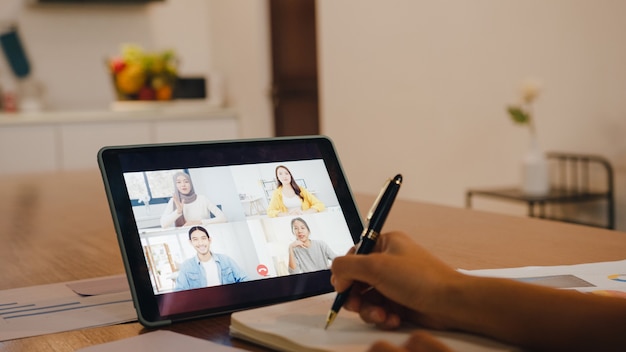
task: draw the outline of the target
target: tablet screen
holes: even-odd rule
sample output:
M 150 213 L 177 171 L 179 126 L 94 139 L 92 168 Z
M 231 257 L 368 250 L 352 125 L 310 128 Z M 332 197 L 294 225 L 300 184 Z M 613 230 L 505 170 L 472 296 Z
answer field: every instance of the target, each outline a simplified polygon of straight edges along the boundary
M 357 241 L 363 226 L 331 142 L 323 137 L 311 137 L 203 143 L 178 144 L 103 148 L 99 160 L 140 320 L 145 325 L 151 326 L 319 294 L 331 291 L 328 268 L 335 256 L 344 254 Z

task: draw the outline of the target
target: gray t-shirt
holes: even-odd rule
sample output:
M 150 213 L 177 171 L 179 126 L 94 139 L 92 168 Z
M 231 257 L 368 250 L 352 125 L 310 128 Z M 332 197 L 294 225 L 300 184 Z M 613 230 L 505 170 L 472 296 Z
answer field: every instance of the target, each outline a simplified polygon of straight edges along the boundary
M 337 256 L 325 242 L 316 240 L 311 240 L 311 244 L 309 248 L 305 248 L 299 247 L 293 248 L 294 256 L 296 260 L 296 268 L 294 269 L 289 268 L 289 274 L 309 272 L 328 269 L 329 261 L 331 261 Z

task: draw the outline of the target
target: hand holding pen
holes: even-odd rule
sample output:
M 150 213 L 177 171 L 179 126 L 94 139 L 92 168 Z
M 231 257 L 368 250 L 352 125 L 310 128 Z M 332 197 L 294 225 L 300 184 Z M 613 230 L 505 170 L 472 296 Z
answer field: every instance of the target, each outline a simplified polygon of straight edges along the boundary
M 361 235 L 361 239 L 356 252 L 357 255 L 368 254 L 372 251 L 380 234 L 383 225 L 390 211 L 399 190 L 403 177 L 399 174 L 392 179 L 388 180 L 375 201 L 367 216 L 367 226 Z M 329 313 L 326 322 L 325 329 L 331 325 L 340 309 L 348 298 L 351 287 L 337 295 Z

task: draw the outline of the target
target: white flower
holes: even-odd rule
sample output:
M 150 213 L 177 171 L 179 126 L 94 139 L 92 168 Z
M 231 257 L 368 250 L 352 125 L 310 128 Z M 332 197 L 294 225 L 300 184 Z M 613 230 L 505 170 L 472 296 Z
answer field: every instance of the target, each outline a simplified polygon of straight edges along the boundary
M 523 102 L 527 104 L 531 104 L 538 96 L 540 92 L 542 86 L 541 82 L 537 79 L 533 78 L 528 78 L 522 82 L 520 89 L 522 97 Z
M 528 125 L 531 133 L 535 133 L 535 125 L 533 116 L 532 105 L 540 93 L 542 85 L 541 81 L 535 78 L 528 78 L 523 80 L 520 86 L 520 90 L 522 102 L 520 105 L 511 105 L 507 106 L 507 110 L 514 123 L 522 125 Z

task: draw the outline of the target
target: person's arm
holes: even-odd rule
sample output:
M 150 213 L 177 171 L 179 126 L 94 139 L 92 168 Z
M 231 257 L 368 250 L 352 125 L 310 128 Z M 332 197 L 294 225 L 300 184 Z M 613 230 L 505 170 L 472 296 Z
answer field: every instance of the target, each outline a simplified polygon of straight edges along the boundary
M 175 281 L 175 291 L 184 290 L 186 290 L 190 288 L 190 286 L 187 280 L 186 270 L 185 266 L 186 266 L 184 262 L 183 263 L 179 269 L 178 274 Z
M 335 258 L 332 265 L 332 283 L 340 293 L 356 280 L 358 285 L 371 286 L 375 288 L 361 296 L 362 290 L 353 290 L 344 308 L 358 312 L 364 320 L 385 328 L 396 328 L 404 320 L 412 321 L 427 327 L 442 329 L 461 330 L 491 337 L 498 340 L 536 350 L 604 350 L 623 350 L 622 334 L 626 329 L 626 299 L 556 289 L 504 279 L 476 277 L 462 274 L 454 270 L 430 254 L 400 231 L 381 235 L 374 253 L 367 255 L 349 255 Z
M 229 257 L 229 261 L 232 266 L 233 273 L 235 277 L 235 282 L 240 282 L 247 281 L 248 279 L 247 275 L 239 266 L 236 262 L 236 261 Z
M 450 290 L 449 298 L 452 303 L 447 312 L 447 318 L 452 326 L 473 332 L 482 333 L 518 345 L 549 351 L 564 350 L 572 351 L 577 350 L 589 351 L 596 350 L 624 350 L 623 337 L 619 343 L 617 336 L 626 332 L 626 300 L 622 298 L 604 297 L 594 294 L 568 290 L 559 290 L 543 286 L 526 284 L 512 280 L 489 278 L 466 277 Z M 464 314 L 456 314 L 451 310 L 462 307 Z
M 202 219 L 202 224 L 205 225 L 215 223 L 223 223 L 228 221 L 227 217 L 226 216 L 220 208 L 205 197 L 206 205 L 209 212 L 209 214 L 213 213 L 214 217 L 210 219 L 210 214 L 208 219 Z
M 177 208 L 174 204 L 174 199 L 172 196 L 168 202 L 164 211 L 161 217 L 160 222 L 162 228 L 167 228 L 173 226 L 176 220 L 181 216 L 182 212 L 179 212 Z
M 298 263 L 296 258 L 295 257 L 294 248 L 297 247 L 302 247 L 303 243 L 299 240 L 294 240 L 296 241 L 291 242 L 288 249 L 289 257 L 288 267 L 289 271 L 290 274 L 297 273 L 298 271 Z
M 337 256 L 337 255 L 325 241 L 319 240 L 320 244 L 322 248 L 322 252 L 324 256 L 325 260 L 330 261 L 334 260 Z
M 337 257 L 337 255 L 330 247 L 326 242 L 325 245 L 327 249 L 327 255 L 328 259 L 332 261 L 333 260 Z
M 248 279 L 246 272 L 242 270 L 234 259 L 227 255 L 222 254 L 214 253 L 214 256 L 218 264 L 218 267 L 220 271 L 221 279 L 222 283 L 235 283 L 245 281 L 249 280 Z
M 282 212 L 286 212 L 287 210 L 283 203 L 282 199 L 282 195 L 281 188 L 279 187 L 274 190 L 267 209 L 266 212 L 269 217 L 277 217 Z
M 321 212 L 325 210 L 325 206 L 323 202 L 322 202 L 309 191 L 303 187 L 301 187 L 301 195 L 303 196 L 303 200 L 302 209 L 304 213 L 308 213 Z

